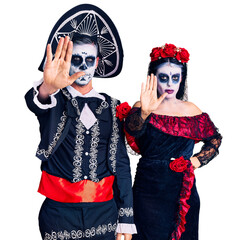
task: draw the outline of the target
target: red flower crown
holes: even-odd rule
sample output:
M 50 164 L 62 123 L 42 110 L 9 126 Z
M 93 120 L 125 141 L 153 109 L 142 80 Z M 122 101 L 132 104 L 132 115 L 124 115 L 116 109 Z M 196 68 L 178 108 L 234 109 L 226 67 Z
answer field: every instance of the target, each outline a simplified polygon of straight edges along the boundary
M 167 44 L 167 43 L 161 47 L 159 47 L 153 48 L 151 54 L 150 52 L 151 62 L 152 62 L 162 58 L 172 57 L 175 58 L 183 63 L 187 63 L 189 61 L 189 57 L 190 55 L 186 49 L 184 48 L 179 48 L 172 44 Z

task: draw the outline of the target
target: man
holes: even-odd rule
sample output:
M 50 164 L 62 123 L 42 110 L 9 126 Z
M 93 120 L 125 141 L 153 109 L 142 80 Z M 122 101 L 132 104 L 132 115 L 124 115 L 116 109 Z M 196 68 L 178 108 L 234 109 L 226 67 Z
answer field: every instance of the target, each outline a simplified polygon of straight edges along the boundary
M 123 57 L 120 39 L 113 24 L 102 10 L 94 6 L 86 4 L 75 7 L 62 16 L 52 31 L 49 38 L 45 56 L 39 69 L 44 71 L 42 80 L 36 84 L 25 96 L 28 107 L 38 118 L 40 125 L 41 141 L 36 156 L 42 160 L 41 168 L 42 174 L 39 192 L 47 197 L 40 210 L 39 219 L 40 230 L 43 239 L 101 239 L 114 240 L 116 231 L 118 240 L 124 235 L 124 240 L 129 240 L 136 231 L 133 219 L 131 180 L 129 161 L 126 151 L 121 121 L 116 117 L 116 106 L 119 105 L 119 101 L 103 93 L 99 94 L 92 87 L 92 76 L 105 77 L 116 76 L 121 70 Z

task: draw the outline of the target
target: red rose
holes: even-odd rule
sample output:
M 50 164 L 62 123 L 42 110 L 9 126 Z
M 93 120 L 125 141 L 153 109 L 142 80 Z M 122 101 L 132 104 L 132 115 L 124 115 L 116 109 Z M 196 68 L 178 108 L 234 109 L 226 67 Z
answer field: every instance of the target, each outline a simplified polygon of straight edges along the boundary
M 172 161 L 169 166 L 170 166 L 171 169 L 176 172 L 182 172 L 187 169 L 187 164 L 188 164 L 186 160 L 183 157 L 183 156 L 180 157 Z
M 126 118 L 128 114 L 131 109 L 131 108 L 127 102 L 125 102 L 121 104 L 116 107 L 116 118 L 117 116 L 120 120 L 121 121 L 125 118 Z
M 161 50 L 163 50 L 159 47 L 155 47 L 157 48 L 153 48 L 151 54 L 150 52 L 151 61 L 154 61 L 159 59 Z
M 164 52 L 167 58 L 168 57 L 174 57 L 175 53 L 176 46 L 172 44 L 165 44 Z
M 181 51 L 177 53 L 179 56 L 182 63 L 186 62 L 186 64 L 189 60 L 189 57 L 190 55 L 186 49 L 185 48 L 181 48 Z

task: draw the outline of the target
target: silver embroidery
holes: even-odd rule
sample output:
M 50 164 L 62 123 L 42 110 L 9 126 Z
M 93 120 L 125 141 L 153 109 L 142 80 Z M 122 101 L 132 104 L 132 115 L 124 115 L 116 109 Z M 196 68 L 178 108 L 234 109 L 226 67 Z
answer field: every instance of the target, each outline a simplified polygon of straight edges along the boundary
M 81 114 L 79 109 L 78 102 L 75 98 L 71 98 L 71 96 L 67 89 L 62 89 L 63 94 L 67 97 L 68 100 L 71 100 L 72 105 L 76 108 L 78 116 L 80 116 L 80 114 Z
M 133 208 L 131 207 L 129 208 L 120 208 L 119 211 L 119 216 L 124 217 L 122 216 L 131 217 L 133 216 Z
M 100 135 L 99 123 L 98 119 L 93 126 L 91 130 L 92 131 L 91 138 L 91 145 L 90 152 L 89 156 L 91 157 L 89 161 L 89 167 L 91 171 L 90 172 L 90 177 L 93 182 L 99 182 L 99 180 L 97 177 L 97 172 L 96 174 L 97 168 L 97 155 L 98 151 L 97 149 L 99 141 L 100 140 L 98 136 Z
M 116 173 L 116 160 L 117 146 L 119 139 L 119 130 L 117 122 L 116 111 L 117 99 L 112 98 L 111 101 L 112 112 L 113 120 L 113 129 L 111 137 L 110 151 L 109 149 L 110 155 L 111 155 L 109 159 L 111 160 L 111 165 L 114 173 L 115 171 Z
M 48 158 L 52 152 L 57 143 L 57 142 L 61 136 L 63 129 L 64 129 L 67 117 L 66 113 L 64 110 L 63 114 L 60 119 L 61 119 L 61 121 L 58 125 L 57 130 L 58 131 L 54 134 L 52 142 L 50 143 L 47 150 L 43 149 L 38 149 L 37 151 L 37 155 L 39 155 L 43 154 L 45 158 Z
M 71 96 L 69 92 L 68 93 L 67 89 L 61 89 L 63 93 L 68 99 L 69 100 L 71 100 Z
M 73 182 L 77 182 L 81 181 L 82 171 L 81 167 L 82 165 L 82 156 L 83 150 L 84 150 L 82 146 L 84 145 L 84 137 L 83 133 L 85 132 L 85 128 L 79 118 L 76 118 L 77 123 L 76 126 L 76 132 L 75 145 L 75 149 L 74 151 L 75 155 L 73 158 L 74 161 L 73 162 L 74 169 L 73 170 Z
M 74 98 L 72 98 L 71 102 L 74 107 L 75 107 L 77 111 L 77 115 L 80 116 L 81 113 L 80 112 L 77 100 Z
M 99 225 L 98 227 L 94 227 L 86 229 L 84 232 L 81 230 L 73 230 L 70 232 L 69 232 L 66 230 L 57 232 L 53 231 L 52 230 L 50 234 L 49 233 L 45 233 L 45 235 L 44 240 L 65 240 L 74 239 L 91 238 L 95 236 L 101 235 L 105 235 L 108 232 L 115 232 L 117 227 L 117 223 L 111 224 L 113 223 L 111 223 L 107 224 Z
M 109 107 L 109 105 L 106 101 L 102 101 L 101 104 L 95 111 L 97 114 L 101 114 L 104 108 L 105 109 Z

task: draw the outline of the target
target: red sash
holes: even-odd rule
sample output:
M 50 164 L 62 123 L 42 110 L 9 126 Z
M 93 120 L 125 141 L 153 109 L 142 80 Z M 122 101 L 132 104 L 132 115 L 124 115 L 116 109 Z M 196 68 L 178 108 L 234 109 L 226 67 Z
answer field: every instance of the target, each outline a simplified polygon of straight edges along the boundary
M 53 200 L 60 202 L 74 203 L 85 202 L 102 202 L 110 200 L 113 198 L 113 191 L 112 187 L 114 180 L 114 176 L 105 177 L 97 183 L 90 180 L 82 180 L 78 182 L 73 183 L 63 178 L 58 177 L 51 175 L 44 171 L 42 171 L 42 174 L 38 192 L 47 197 Z

